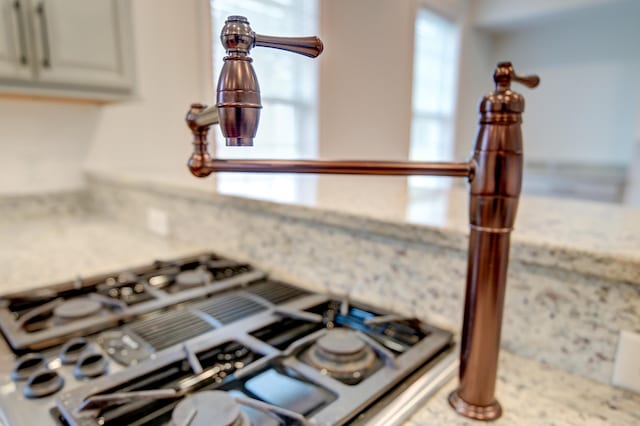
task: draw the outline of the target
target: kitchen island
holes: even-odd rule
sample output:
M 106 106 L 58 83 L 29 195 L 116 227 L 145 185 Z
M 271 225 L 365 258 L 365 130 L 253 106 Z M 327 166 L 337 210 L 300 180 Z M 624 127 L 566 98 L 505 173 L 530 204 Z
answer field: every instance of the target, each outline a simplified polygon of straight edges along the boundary
M 75 211 L 48 207 L 56 200 L 43 202 L 41 215 L 31 205 L 28 217 L 14 213 L 25 203 L 13 200 L 13 216 L 0 222 L 0 234 L 4 243 L 0 249 L 0 279 L 2 292 L 15 291 L 59 281 L 142 264 L 156 258 L 168 258 L 208 250 L 254 262 L 277 275 L 314 290 L 342 294 L 386 308 L 410 313 L 458 330 L 464 274 L 464 230 L 403 223 L 345 213 L 206 194 L 198 190 L 188 191 L 147 181 L 93 178 L 85 208 Z M 496 424 L 554 425 L 595 424 L 633 425 L 640 422 L 640 396 L 608 385 L 618 329 L 638 329 L 637 253 L 632 249 L 634 234 L 612 255 L 629 268 L 613 277 L 607 275 L 608 265 L 584 270 L 579 262 L 568 268 L 558 268 L 549 263 L 555 257 L 542 249 L 541 261 L 532 265 L 514 253 L 506 310 L 505 327 L 497 393 L 506 413 Z M 408 421 L 408 425 L 437 424 L 476 424 L 457 416 L 449 407 L 445 396 L 456 384 L 455 378 Z M 167 212 L 171 231 L 166 238 L 145 231 L 146 211 L 149 206 Z M 597 237 L 591 237 L 593 246 L 581 249 L 595 256 L 607 253 L 605 240 L 601 249 L 596 245 Z M 513 249 L 526 251 L 527 240 L 523 235 Z M 336 261 L 328 251 L 332 246 L 344 260 Z M 580 340 L 582 329 L 589 333 L 590 341 Z M 229 228 L 231 218 L 238 224 L 236 229 Z M 565 246 L 566 255 L 578 250 Z M 383 266 L 371 264 L 371 255 Z M 638 223 L 630 220 L 627 231 Z M 550 318 L 541 324 L 538 318 Z

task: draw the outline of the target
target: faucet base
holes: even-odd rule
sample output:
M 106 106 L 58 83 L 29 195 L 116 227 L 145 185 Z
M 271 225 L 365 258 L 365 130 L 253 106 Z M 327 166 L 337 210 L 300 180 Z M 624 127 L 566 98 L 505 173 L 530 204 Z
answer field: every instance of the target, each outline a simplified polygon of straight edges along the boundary
M 502 410 L 501 406 L 497 400 L 490 405 L 486 406 L 479 406 L 471 404 L 463 400 L 459 395 L 457 389 L 450 394 L 448 399 L 449 403 L 455 410 L 459 414 L 475 420 L 490 421 L 499 418 L 502 414 Z

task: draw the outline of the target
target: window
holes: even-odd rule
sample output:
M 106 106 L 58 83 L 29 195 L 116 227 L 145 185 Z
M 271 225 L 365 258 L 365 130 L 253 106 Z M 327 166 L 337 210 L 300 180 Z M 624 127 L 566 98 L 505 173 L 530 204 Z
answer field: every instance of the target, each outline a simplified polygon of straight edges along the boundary
M 456 92 L 457 68 L 458 30 L 454 23 L 426 9 L 420 9 L 416 17 L 415 30 L 413 84 L 413 99 L 412 104 L 413 114 L 411 136 L 410 159 L 414 161 L 446 161 L 452 159 L 454 114 Z M 421 188 L 440 189 L 450 186 L 450 180 L 437 177 L 426 177 L 414 176 L 409 178 L 409 188 Z
M 314 157 L 317 151 L 317 115 L 316 106 L 317 84 L 317 61 L 291 53 L 265 48 L 256 48 L 250 51 L 260 86 L 263 107 L 257 135 L 252 148 L 226 147 L 220 130 L 216 127 L 216 156 L 223 158 L 274 158 L 289 159 Z M 241 15 L 247 17 L 254 31 L 262 34 L 288 36 L 312 35 L 317 33 L 318 9 L 316 0 L 211 0 L 213 28 L 214 75 L 216 82 L 223 63 L 224 52 L 219 40 L 219 35 L 228 15 Z M 270 200 L 286 201 L 303 200 L 315 197 L 313 176 L 296 176 L 280 174 L 259 175 L 253 174 L 218 174 L 218 191 L 225 193 L 231 193 L 257 197 L 267 193 Z

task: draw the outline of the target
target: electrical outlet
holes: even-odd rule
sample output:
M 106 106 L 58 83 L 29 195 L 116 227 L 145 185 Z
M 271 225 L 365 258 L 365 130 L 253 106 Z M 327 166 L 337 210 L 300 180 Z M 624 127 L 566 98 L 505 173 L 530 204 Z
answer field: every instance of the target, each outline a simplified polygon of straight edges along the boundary
M 156 208 L 148 207 L 147 210 L 147 228 L 152 232 L 159 235 L 164 237 L 168 236 L 169 232 L 169 222 L 167 213 L 164 211 Z
M 627 331 L 621 331 L 619 338 L 612 380 L 613 385 L 640 393 L 640 334 Z

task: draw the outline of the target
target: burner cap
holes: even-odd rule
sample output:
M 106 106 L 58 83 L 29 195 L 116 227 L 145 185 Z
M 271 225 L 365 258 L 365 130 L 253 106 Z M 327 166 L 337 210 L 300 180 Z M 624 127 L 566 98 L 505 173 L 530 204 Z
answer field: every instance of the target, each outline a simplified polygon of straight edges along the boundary
M 362 380 L 364 374 L 375 366 L 377 358 L 375 352 L 351 330 L 339 329 L 327 330 L 325 335 L 321 337 L 303 354 L 301 359 L 314 367 L 331 376 L 348 384 L 355 384 Z
M 317 348 L 323 351 L 336 356 L 347 356 L 356 354 L 362 351 L 366 348 L 365 342 L 360 339 L 353 332 L 346 330 L 335 329 L 328 332 L 316 341 Z
M 199 269 L 195 270 L 183 271 L 177 275 L 176 280 L 177 284 L 182 287 L 195 287 L 204 285 L 210 282 L 212 278 L 210 271 Z
M 238 404 L 231 395 L 223 391 L 202 391 L 186 397 L 174 408 L 172 415 L 172 425 L 175 426 L 187 425 L 192 426 L 251 426 L 244 413 L 242 413 Z
M 64 319 L 76 319 L 86 317 L 96 313 L 100 310 L 102 306 L 100 302 L 95 300 L 84 297 L 65 301 L 54 309 L 54 315 L 59 318 Z

